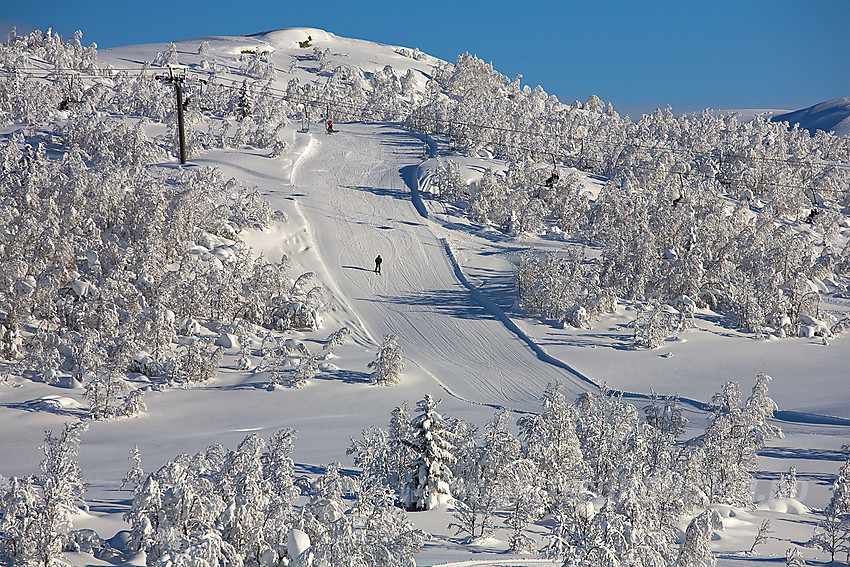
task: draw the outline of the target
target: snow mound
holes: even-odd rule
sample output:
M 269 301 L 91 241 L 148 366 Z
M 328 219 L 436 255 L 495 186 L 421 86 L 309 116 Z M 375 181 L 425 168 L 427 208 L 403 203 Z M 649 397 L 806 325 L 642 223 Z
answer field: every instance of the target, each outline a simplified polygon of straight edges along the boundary
M 74 409 L 78 409 L 82 407 L 81 404 L 72 398 L 63 396 L 53 395 L 48 395 L 32 401 L 29 405 L 33 408 L 42 410 L 51 411 Z
M 843 97 L 820 103 L 807 108 L 774 116 L 770 119 L 775 122 L 787 121 L 792 125 L 796 123 L 802 128 L 808 130 L 813 136 L 818 129 L 827 132 L 833 132 L 837 135 L 844 136 L 850 134 L 850 97 Z
M 265 42 L 276 48 L 283 49 L 298 47 L 298 43 L 307 40 L 310 36 L 310 47 L 335 39 L 334 35 L 321 29 L 301 27 L 296 27 L 265 32 L 248 36 Z
M 237 336 L 229 333 L 224 333 L 217 338 L 214 343 L 216 346 L 220 346 L 225 349 L 231 349 L 239 347 L 239 341 Z
M 755 509 L 791 515 L 802 515 L 810 512 L 809 508 L 797 500 L 792 498 L 770 498 L 758 504 Z

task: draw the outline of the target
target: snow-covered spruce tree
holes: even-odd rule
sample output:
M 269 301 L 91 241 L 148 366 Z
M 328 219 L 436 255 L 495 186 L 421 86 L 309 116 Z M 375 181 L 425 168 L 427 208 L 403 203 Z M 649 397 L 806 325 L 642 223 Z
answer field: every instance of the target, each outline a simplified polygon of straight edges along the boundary
M 398 344 L 396 335 L 389 334 L 385 336 L 384 341 L 376 355 L 376 359 L 368 364 L 368 367 L 374 369 L 370 377 L 373 384 L 387 386 L 396 386 L 400 381 L 400 375 L 404 368 L 404 363 L 402 357 L 402 347 Z
M 412 431 L 409 438 L 403 441 L 415 455 L 409 465 L 409 471 L 405 479 L 400 499 L 403 506 L 409 510 L 428 510 L 451 502 L 452 498 L 450 489 L 452 478 L 450 466 L 456 459 L 452 452 L 454 448 L 444 419 L 436 410 L 438 403 L 428 394 L 416 404 L 420 413 L 410 421 Z

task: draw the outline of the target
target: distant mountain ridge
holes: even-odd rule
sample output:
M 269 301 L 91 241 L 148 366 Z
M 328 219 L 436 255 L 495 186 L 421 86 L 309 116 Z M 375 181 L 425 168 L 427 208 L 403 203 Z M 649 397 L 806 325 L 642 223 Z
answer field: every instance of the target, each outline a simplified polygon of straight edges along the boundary
M 802 128 L 807 130 L 813 135 L 818 129 L 827 132 L 833 132 L 837 135 L 842 136 L 850 135 L 850 97 L 843 97 L 820 103 L 807 108 L 782 114 L 772 116 L 771 120 L 775 122 L 787 121 L 792 125 L 796 123 Z

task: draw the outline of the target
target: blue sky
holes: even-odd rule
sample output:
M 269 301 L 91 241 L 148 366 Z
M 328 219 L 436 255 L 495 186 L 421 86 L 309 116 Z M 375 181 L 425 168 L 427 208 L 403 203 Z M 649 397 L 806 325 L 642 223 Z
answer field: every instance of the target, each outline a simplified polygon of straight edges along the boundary
M 570 1 L 432 0 L 424 2 L 315 0 L 168 2 L 153 0 L 131 4 L 117 0 L 4 0 L 0 12 L 0 32 L 4 38 L 13 24 L 22 32 L 50 27 L 66 37 L 81 29 L 86 43 L 94 41 L 101 47 L 160 42 L 210 35 L 239 35 L 290 27 L 317 27 L 337 35 L 414 48 L 452 62 L 465 50 L 493 64 L 496 69 L 511 78 L 520 72 L 523 84 L 540 85 L 566 103 L 595 94 L 632 118 L 669 104 L 677 114 L 701 109 L 760 108 L 797 109 L 850 94 L 850 0 L 598 0 Z

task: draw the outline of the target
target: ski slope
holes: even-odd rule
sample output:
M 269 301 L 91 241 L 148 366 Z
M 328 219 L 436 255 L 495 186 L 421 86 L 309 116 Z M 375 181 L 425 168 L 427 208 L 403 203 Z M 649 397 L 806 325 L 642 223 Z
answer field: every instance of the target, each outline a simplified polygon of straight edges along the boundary
M 562 381 L 570 395 L 585 391 L 591 384 L 574 374 L 543 361 L 458 280 L 445 244 L 446 230 L 421 214 L 413 204 L 416 180 L 403 173 L 421 161 L 421 142 L 411 134 L 386 125 L 347 124 L 344 133 L 314 137 L 311 153 L 294 173 L 293 183 L 301 195 L 296 201 L 318 248 L 324 273 L 321 279 L 347 299 L 361 327 L 354 335 L 378 342 L 386 334 L 396 334 L 410 361 L 455 397 L 491 406 L 536 411 L 541 393 L 548 382 Z M 373 258 L 380 253 L 384 259 L 382 275 L 373 273 Z

